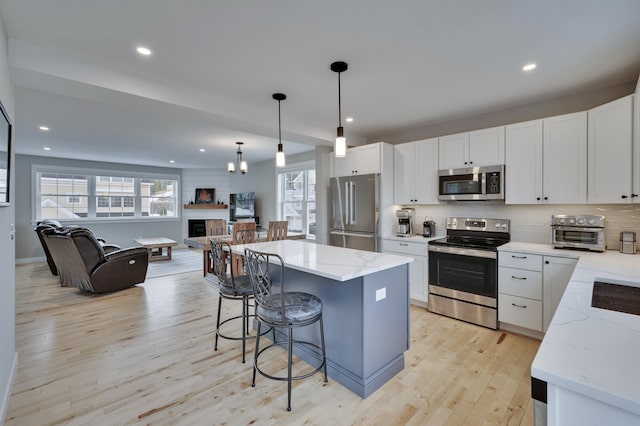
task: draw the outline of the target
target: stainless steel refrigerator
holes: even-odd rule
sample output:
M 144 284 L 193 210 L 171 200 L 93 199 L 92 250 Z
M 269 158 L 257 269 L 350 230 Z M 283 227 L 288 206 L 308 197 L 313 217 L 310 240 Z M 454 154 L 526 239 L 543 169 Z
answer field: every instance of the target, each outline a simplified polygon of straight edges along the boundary
M 380 251 L 380 227 L 379 223 L 380 203 L 380 174 L 368 174 L 354 176 L 336 177 L 330 179 L 331 197 L 331 208 L 329 232 L 329 245 L 371 251 Z

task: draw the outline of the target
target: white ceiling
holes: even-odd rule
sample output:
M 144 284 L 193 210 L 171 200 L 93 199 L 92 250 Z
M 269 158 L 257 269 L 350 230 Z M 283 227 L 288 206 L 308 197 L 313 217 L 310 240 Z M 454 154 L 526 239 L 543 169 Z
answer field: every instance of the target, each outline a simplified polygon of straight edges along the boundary
M 16 153 L 172 167 L 224 167 L 235 155 L 235 141 L 244 141 L 244 157 L 250 163 L 275 157 L 278 131 L 277 102 L 270 97 L 277 91 L 288 95 L 282 106 L 282 128 L 285 151 L 289 154 L 307 151 L 318 145 L 331 146 L 338 123 L 337 75 L 329 70 L 331 61 L 346 60 L 350 69 L 341 75 L 343 123 L 348 141 L 356 145 L 433 124 L 637 80 L 640 69 L 640 0 L 328 0 L 316 1 L 294 0 L 133 0 L 0 0 L 0 9 L 10 41 L 9 54 L 11 78 L 16 87 Z M 154 52 L 149 58 L 138 55 L 134 49 L 143 44 Z M 522 65 L 535 61 L 539 67 L 529 74 L 521 71 Z M 37 129 L 41 124 L 51 128 L 46 134 Z M 345 116 L 354 116 L 354 123 L 344 123 Z

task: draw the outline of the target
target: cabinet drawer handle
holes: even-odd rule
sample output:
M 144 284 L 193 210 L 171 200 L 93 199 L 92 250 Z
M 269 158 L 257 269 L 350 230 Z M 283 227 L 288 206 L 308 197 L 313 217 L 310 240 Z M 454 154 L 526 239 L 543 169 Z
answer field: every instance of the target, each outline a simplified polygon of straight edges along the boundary
M 513 303 L 512 302 L 512 306 L 520 308 L 525 308 L 526 310 L 527 306 L 528 305 L 520 305 Z
M 512 275 L 511 278 L 521 280 L 525 280 L 528 278 L 524 277 L 517 277 Z
M 408 243 L 399 243 L 400 246 L 408 246 Z
M 512 255 L 512 258 L 517 259 L 525 259 L 528 257 L 526 256 L 518 256 Z

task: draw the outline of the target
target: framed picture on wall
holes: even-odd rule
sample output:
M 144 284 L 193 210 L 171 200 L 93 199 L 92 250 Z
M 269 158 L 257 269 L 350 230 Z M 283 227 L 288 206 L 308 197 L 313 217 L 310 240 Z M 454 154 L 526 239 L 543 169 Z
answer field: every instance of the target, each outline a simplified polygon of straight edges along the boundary
M 196 188 L 195 201 L 196 204 L 215 204 L 215 188 Z
M 9 192 L 10 184 L 9 180 L 11 171 L 11 125 L 8 114 L 1 102 L 0 103 L 0 207 L 9 206 L 10 195 Z

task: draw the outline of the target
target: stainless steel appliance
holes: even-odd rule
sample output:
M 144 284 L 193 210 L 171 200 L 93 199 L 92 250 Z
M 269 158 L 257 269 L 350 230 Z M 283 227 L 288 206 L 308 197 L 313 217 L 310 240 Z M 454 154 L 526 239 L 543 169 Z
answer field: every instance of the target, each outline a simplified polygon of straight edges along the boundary
M 452 200 L 456 201 L 461 200 L 465 201 L 472 200 L 504 200 L 505 196 L 504 185 L 504 165 L 499 165 L 495 166 L 489 166 L 442 170 L 439 171 L 439 192 L 438 199 L 447 201 Z
M 434 312 L 497 330 L 498 260 L 497 247 L 510 241 L 510 221 L 506 219 L 496 219 L 449 217 L 446 221 L 446 238 L 433 240 L 428 244 L 429 258 L 428 310 Z
M 631 254 L 636 254 L 636 232 L 624 231 L 620 233 L 620 247 L 619 249 L 620 253 Z
M 362 175 L 331 178 L 330 182 L 332 206 L 331 210 L 329 236 L 329 244 L 333 246 L 345 247 L 370 251 L 380 251 L 380 233 L 379 214 L 381 210 L 379 188 L 380 174 L 368 174 Z
M 429 217 L 425 217 L 425 221 L 423 223 L 423 237 L 429 238 L 430 237 L 434 237 L 435 235 L 435 222 Z
M 551 243 L 554 248 L 563 248 L 578 249 L 603 252 L 606 248 L 604 240 L 605 224 L 605 216 L 599 215 L 566 215 L 552 215 L 551 220 Z
M 413 232 L 412 226 L 413 210 L 411 209 L 401 209 L 396 211 L 396 216 L 398 219 L 397 230 L 396 235 L 404 237 L 407 236 L 411 236 Z

